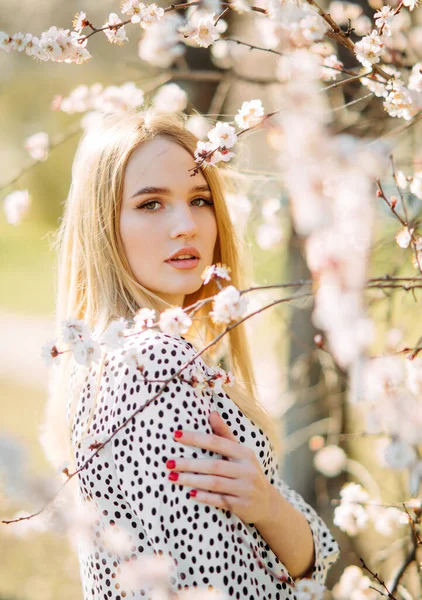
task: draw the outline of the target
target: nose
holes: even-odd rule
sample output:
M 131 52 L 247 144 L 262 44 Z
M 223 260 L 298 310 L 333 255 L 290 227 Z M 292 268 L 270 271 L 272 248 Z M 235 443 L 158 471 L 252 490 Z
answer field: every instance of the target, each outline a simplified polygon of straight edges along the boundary
M 197 235 L 198 231 L 198 226 L 195 220 L 191 210 L 188 206 L 182 206 L 175 209 L 172 215 L 171 220 L 171 238 L 174 239 L 181 236 L 189 237 L 193 237 Z

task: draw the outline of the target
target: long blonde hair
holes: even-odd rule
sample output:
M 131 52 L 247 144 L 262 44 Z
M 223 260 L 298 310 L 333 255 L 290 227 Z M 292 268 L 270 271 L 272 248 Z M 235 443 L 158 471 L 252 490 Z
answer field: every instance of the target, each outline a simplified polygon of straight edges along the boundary
M 112 320 L 121 317 L 129 320 L 138 309 L 144 307 L 155 309 L 158 314 L 169 305 L 137 281 L 130 267 L 122 245 L 119 228 L 120 213 L 125 169 L 134 150 L 147 141 L 160 136 L 180 145 L 193 155 L 198 139 L 186 128 L 183 116 L 165 115 L 149 111 L 120 114 L 107 114 L 84 134 L 76 153 L 72 169 L 72 180 L 64 212 L 53 247 L 57 251 L 56 332 L 58 337 L 64 319 L 73 318 L 83 320 L 97 334 L 103 331 Z M 233 329 L 217 344 L 202 356 L 207 364 L 216 364 L 217 357 L 227 351 L 228 366 L 236 376 L 236 384 L 225 390 L 244 414 L 263 430 L 270 440 L 277 457 L 281 454 L 280 432 L 277 423 L 255 397 L 255 383 L 244 326 L 240 325 Z M 70 390 L 68 386 L 71 362 L 69 353 L 61 355 L 61 363 L 54 366 L 49 385 L 49 396 L 40 438 L 45 454 L 57 470 L 66 463 L 74 464 L 70 439 L 72 415 L 67 414 Z M 230 267 L 231 284 L 241 290 L 244 284 L 239 264 L 239 241 L 236 236 L 223 195 L 223 176 L 216 167 L 209 167 L 201 170 L 212 192 L 218 231 L 213 263 L 221 262 Z M 213 323 L 208 315 L 212 307 L 210 301 L 195 314 L 191 329 L 183 336 L 188 339 L 199 332 L 203 343 L 207 344 L 224 330 L 224 326 Z M 213 281 L 185 297 L 184 308 L 219 291 Z

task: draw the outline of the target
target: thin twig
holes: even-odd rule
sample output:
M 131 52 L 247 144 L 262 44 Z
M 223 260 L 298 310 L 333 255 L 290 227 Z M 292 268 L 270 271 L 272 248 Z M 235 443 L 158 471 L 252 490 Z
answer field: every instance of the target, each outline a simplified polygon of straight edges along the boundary
M 391 600 L 398 600 L 388 589 L 384 581 L 379 578 L 378 574 L 371 571 L 362 558 L 360 558 L 360 560 L 362 564 L 362 568 L 370 573 L 371 576 L 385 589 L 387 597 Z M 380 590 L 375 590 L 378 591 Z

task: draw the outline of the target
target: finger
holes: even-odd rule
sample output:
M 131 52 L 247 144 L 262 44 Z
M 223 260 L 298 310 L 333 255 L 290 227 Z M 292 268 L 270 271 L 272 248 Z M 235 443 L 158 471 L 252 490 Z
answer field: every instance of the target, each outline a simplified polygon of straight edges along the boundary
M 185 485 L 200 490 L 213 492 L 221 494 L 229 494 L 240 497 L 244 496 L 246 491 L 244 482 L 239 480 L 222 477 L 189 473 L 176 473 L 172 476 L 170 472 L 168 477 L 174 484 Z M 177 475 L 177 479 L 171 479 Z
M 175 438 L 174 436 L 174 441 L 188 445 L 198 447 L 218 453 L 224 456 L 238 460 L 245 459 L 251 451 L 248 447 L 242 445 L 238 442 L 235 442 L 214 434 L 208 434 L 200 432 L 185 431 L 179 430 L 177 431 L 182 431 L 181 437 Z
M 200 490 L 196 490 L 195 496 L 190 496 L 193 500 L 219 508 L 229 510 L 235 513 L 238 500 L 235 496 L 226 495 L 218 494 Z
M 249 473 L 248 467 L 237 462 L 231 462 L 220 459 L 196 459 L 179 458 L 175 459 L 169 459 L 166 464 L 167 468 L 179 472 L 189 472 L 193 473 L 217 475 L 222 477 L 233 478 L 239 478 L 245 476 Z

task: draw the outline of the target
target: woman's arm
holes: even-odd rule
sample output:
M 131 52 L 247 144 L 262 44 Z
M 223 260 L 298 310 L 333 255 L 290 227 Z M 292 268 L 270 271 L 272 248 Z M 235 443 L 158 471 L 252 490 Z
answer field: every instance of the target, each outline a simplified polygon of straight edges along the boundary
M 326 579 L 329 568 L 338 559 L 340 552 L 339 547 L 325 523 L 312 507 L 306 503 L 300 494 L 288 486 L 280 476 L 276 466 L 275 475 L 270 479 L 274 492 L 274 512 L 266 521 L 256 526 L 272 551 L 286 566 L 293 579 L 306 577 L 311 578 L 324 586 Z M 310 540 L 309 531 L 313 534 Z
M 315 552 L 312 531 L 305 516 L 296 509 L 281 495 L 275 487 L 271 485 L 270 493 L 272 498 L 271 509 L 264 520 L 254 524 L 263 538 L 280 561 L 285 565 L 293 579 L 310 576 L 315 564 Z

